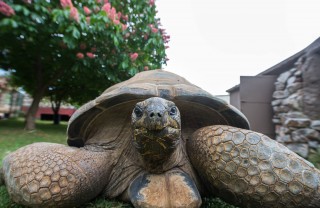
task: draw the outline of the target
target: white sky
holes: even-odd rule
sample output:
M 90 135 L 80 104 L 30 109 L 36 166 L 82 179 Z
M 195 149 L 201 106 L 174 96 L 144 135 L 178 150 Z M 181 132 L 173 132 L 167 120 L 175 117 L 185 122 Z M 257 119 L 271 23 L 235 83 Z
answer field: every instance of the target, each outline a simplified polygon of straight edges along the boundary
M 320 36 L 320 0 L 315 0 L 156 0 L 159 17 L 163 26 L 171 37 L 167 51 L 169 61 L 165 69 L 180 75 L 202 88 L 215 95 L 228 94 L 224 91 L 240 83 L 240 76 L 253 76 L 269 68 L 303 49 Z

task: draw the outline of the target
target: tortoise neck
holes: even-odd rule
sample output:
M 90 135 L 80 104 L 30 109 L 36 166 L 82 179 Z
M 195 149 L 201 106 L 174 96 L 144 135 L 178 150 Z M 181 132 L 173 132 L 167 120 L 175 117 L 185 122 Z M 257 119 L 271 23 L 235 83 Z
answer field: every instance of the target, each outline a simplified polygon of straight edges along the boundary
M 134 137 L 134 145 L 139 154 L 143 164 L 144 168 L 148 171 L 152 173 L 159 173 L 163 172 L 164 167 L 168 165 L 172 157 L 180 148 L 179 148 L 181 140 L 179 135 L 173 138 L 171 134 L 170 138 L 165 136 L 160 138 L 140 135 Z
M 145 170 L 149 172 L 149 173 L 153 173 L 157 174 L 165 172 L 173 168 L 178 166 L 182 160 L 183 156 L 182 152 L 183 152 L 182 148 L 183 146 L 180 140 L 179 141 L 179 142 L 175 148 L 170 152 L 165 153 L 163 152 L 157 157 L 150 158 L 140 154 Z

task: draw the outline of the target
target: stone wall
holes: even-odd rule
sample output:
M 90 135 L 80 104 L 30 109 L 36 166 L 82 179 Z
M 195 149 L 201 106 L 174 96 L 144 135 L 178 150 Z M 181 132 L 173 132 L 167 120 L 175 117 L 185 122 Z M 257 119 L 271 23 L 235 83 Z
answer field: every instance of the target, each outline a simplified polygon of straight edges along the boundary
M 280 75 L 275 83 L 275 89 L 273 96 L 272 106 L 274 111 L 273 123 L 275 124 L 276 138 L 277 141 L 286 145 L 290 149 L 302 156 L 306 158 L 311 150 L 319 148 L 320 144 L 320 64 L 320 56 L 316 54 L 301 57 L 297 62 L 293 68 L 281 74 Z
M 319 120 L 320 118 L 320 103 L 319 105 L 320 99 L 320 55 L 316 53 L 315 54 L 309 55 L 304 61 L 304 62 L 301 67 L 304 82 L 303 83 L 303 91 L 304 89 L 303 98 L 303 110 L 305 114 L 309 117 L 314 120 Z

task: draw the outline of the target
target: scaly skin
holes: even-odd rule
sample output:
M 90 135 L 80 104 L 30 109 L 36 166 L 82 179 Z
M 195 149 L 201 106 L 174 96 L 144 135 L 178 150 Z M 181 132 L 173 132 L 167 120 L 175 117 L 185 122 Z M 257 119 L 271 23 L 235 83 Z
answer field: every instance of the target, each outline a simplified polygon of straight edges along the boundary
M 105 187 L 110 169 L 108 165 L 107 156 L 107 152 L 95 152 L 77 148 L 70 147 L 58 144 L 42 143 L 35 143 L 21 148 L 5 157 L 3 164 L 3 168 L 4 178 L 8 192 L 11 198 L 17 203 L 32 207 L 71 207 L 82 204 L 97 196 Z
M 225 201 L 245 207 L 284 207 L 289 208 L 306 207 L 313 208 L 320 207 L 320 186 L 319 181 L 320 175 L 320 171 L 307 161 L 291 151 L 286 147 L 262 134 L 251 131 L 228 126 L 209 126 L 200 129 L 195 132 L 187 145 L 188 154 L 192 163 L 212 194 L 222 197 Z

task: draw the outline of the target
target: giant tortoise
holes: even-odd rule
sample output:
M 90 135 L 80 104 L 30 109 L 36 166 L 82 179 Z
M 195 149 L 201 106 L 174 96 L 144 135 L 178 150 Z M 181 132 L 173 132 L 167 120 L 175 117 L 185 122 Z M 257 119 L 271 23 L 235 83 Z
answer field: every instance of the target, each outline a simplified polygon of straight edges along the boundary
M 163 70 L 155 70 L 140 73 L 128 80 L 108 88 L 102 95 L 79 108 L 70 120 L 67 132 L 68 136 L 68 146 L 50 143 L 35 143 L 21 148 L 5 157 L 1 172 L 10 197 L 17 203 L 32 207 L 71 207 L 80 205 L 100 195 L 110 199 L 115 198 L 130 202 L 136 207 L 200 207 L 202 196 L 218 196 L 233 204 L 244 207 L 320 207 L 320 186 L 319 182 L 320 172 L 310 163 L 280 144 L 264 135 L 249 130 L 249 124 L 245 116 L 232 106 L 210 94 L 177 75 Z

